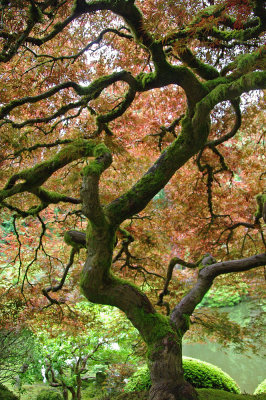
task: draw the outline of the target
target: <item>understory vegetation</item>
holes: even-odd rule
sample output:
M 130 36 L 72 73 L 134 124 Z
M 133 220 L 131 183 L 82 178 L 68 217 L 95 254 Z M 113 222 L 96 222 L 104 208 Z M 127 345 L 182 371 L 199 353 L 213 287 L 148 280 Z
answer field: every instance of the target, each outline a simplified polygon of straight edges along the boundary
M 219 389 L 234 393 L 240 393 L 240 390 L 237 384 L 232 378 L 217 367 L 213 365 L 199 360 L 183 357 L 183 361 L 184 375 L 186 380 L 191 383 L 194 387 L 199 388 L 209 388 Z M 149 370 L 146 365 L 143 367 L 138 369 L 131 377 L 125 387 L 125 392 L 130 392 L 148 390 L 151 386 L 151 382 Z

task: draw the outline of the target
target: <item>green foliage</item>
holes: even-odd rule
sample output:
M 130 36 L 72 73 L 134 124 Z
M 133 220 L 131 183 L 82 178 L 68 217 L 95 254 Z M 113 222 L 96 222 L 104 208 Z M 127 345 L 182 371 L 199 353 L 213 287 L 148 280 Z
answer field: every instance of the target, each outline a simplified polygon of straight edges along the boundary
M 187 381 L 191 383 L 194 387 L 199 388 L 215 388 L 224 390 L 229 392 L 236 393 L 240 393 L 240 389 L 236 383 L 229 375 L 224 372 L 219 368 L 211 364 L 198 360 L 184 357 L 183 360 L 184 376 Z M 136 371 L 129 380 L 125 388 L 125 392 L 130 392 L 148 390 L 151 385 L 150 374 L 147 366 L 145 365 Z
M 52 332 L 52 337 L 47 336 L 47 332 L 39 332 L 38 336 L 41 348 L 41 352 L 39 368 L 43 365 L 50 365 L 55 374 L 57 381 L 64 385 L 76 389 L 78 384 L 77 374 L 81 375 L 87 387 L 83 390 L 88 398 L 98 398 L 104 394 L 107 388 L 114 391 L 123 384 L 123 380 L 132 374 L 133 365 L 139 361 L 139 357 L 136 353 L 136 347 L 134 347 L 134 353 L 132 346 L 137 344 L 139 340 L 139 336 L 136 331 L 122 313 L 112 307 L 95 305 L 85 302 L 80 302 L 75 306 L 75 310 L 80 313 L 86 313 L 89 317 L 87 324 L 87 329 L 83 329 L 83 333 L 76 336 L 62 332 L 56 330 Z M 103 371 L 107 374 L 107 378 L 101 385 L 96 380 L 96 374 Z M 86 359 L 84 371 L 80 368 L 75 369 L 77 365 L 81 366 L 84 359 Z M 49 374 L 49 381 L 52 379 Z
M 52 389 L 43 389 L 38 395 L 36 399 L 37 400 L 63 400 L 63 398 L 61 394 L 59 392 Z
M 224 307 L 233 306 L 240 303 L 244 297 L 248 294 L 247 285 L 246 283 L 242 282 L 236 287 L 232 285 L 229 286 L 225 285 L 220 285 L 219 287 L 211 288 L 204 297 L 198 307 L 206 306 L 211 307 Z
M 245 394 L 234 394 L 220 390 L 214 389 L 198 389 L 197 391 L 199 396 L 199 400 L 266 400 L 266 396 L 264 395 L 256 396 Z
M 214 389 L 197 389 L 198 397 L 199 395 L 199 400 L 266 400 L 266 395 L 257 395 L 257 396 L 245 394 L 234 394 L 220 390 Z M 148 400 L 148 394 L 147 390 L 142 392 L 128 393 L 122 393 L 118 395 L 113 396 L 106 396 L 101 398 L 100 400 Z
M 240 389 L 236 383 L 229 375 L 224 372 L 219 368 L 209 363 L 204 362 L 199 360 L 187 358 L 183 360 L 184 375 L 186 380 L 191 383 L 194 387 L 201 388 L 208 388 L 221 389 L 229 392 L 236 393 L 240 393 Z
M 254 392 L 254 395 L 263 394 L 261 393 L 266 393 L 266 379 L 264 379 L 257 387 Z
M 105 395 L 107 395 L 107 393 L 105 385 L 101 386 L 97 385 L 93 382 L 86 388 L 82 390 L 82 399 L 87 400 L 97 400 Z
M 42 374 L 38 373 L 38 366 L 39 350 L 33 334 L 29 330 L 23 329 L 18 330 L 12 329 L 1 329 L 0 332 L 0 381 L 4 382 L 7 381 L 16 381 L 16 385 L 19 386 L 24 382 L 32 383 L 36 378 L 40 378 Z
M 18 400 L 18 397 L 7 388 L 3 385 L 0 382 L 0 400 Z
M 4 252 L 1 251 L 1 244 L 3 244 L 7 243 L 6 241 L 6 237 L 10 236 L 9 235 L 14 233 L 14 231 L 13 218 L 11 218 L 8 216 L 5 217 L 0 225 L 0 255 L 3 255 L 4 257 Z
M 141 367 L 129 378 L 128 382 L 125 387 L 125 392 L 130 393 L 128 392 L 141 391 L 148 390 L 151 386 L 151 382 L 149 369 L 148 369 L 147 365 L 145 365 Z

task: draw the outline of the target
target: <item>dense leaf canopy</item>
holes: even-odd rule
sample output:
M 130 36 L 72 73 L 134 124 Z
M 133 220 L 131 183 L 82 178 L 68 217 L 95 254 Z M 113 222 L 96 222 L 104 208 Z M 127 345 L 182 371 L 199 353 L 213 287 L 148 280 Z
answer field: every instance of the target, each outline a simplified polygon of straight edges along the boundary
M 76 325 L 82 324 L 82 318 L 76 318 L 64 305 L 74 305 L 80 298 L 79 287 L 81 268 L 87 256 L 87 266 L 92 262 L 95 275 L 86 276 L 91 270 L 85 266 L 81 281 L 83 291 L 90 301 L 118 306 L 133 320 L 132 311 L 125 300 L 120 303 L 122 287 L 117 277 L 131 279 L 151 297 L 150 304 L 135 286 L 129 286 L 133 304 L 142 305 L 147 313 L 156 304 L 168 313 L 195 283 L 204 253 L 211 252 L 221 263 L 201 269 L 201 278 L 190 298 L 190 307 L 185 299 L 181 311 L 190 315 L 216 276 L 229 272 L 245 271 L 265 264 L 263 225 L 265 206 L 263 163 L 264 159 L 263 116 L 261 110 L 266 79 L 264 37 L 266 16 L 263 2 L 259 0 L 184 1 L 134 0 L 16 1 L 1 1 L 0 54 L 0 149 L 1 287 L 2 300 L 0 312 L 4 323 L 31 320 L 33 312 L 42 310 L 54 318 L 58 313 L 53 306 L 60 308 L 62 317 Z M 251 271 L 247 277 L 256 288 L 262 276 Z M 35 313 L 35 322 L 43 323 L 42 315 Z M 184 270 L 173 270 L 178 263 Z M 173 320 L 181 309 L 174 309 Z M 171 296 L 165 301 L 170 288 Z

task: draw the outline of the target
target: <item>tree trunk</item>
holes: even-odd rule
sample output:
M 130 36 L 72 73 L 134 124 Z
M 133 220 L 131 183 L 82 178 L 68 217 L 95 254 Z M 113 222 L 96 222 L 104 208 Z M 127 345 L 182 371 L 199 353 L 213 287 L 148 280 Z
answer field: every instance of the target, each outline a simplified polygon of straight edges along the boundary
M 67 388 L 63 388 L 63 396 L 64 400 L 68 400 L 68 389 Z
M 176 317 L 173 323 L 170 318 L 157 313 L 147 296 L 136 286 L 127 281 L 116 277 L 111 270 L 116 231 L 118 227 L 110 217 L 106 215 L 100 204 L 98 193 L 98 183 L 99 179 L 96 166 L 87 169 L 84 175 L 81 196 L 83 203 L 82 211 L 89 220 L 86 233 L 87 243 L 87 258 L 80 279 L 81 290 L 88 300 L 94 303 L 111 305 L 117 307 L 124 312 L 135 327 L 140 333 L 148 348 L 148 359 L 152 382 L 149 400 L 198 400 L 197 394 L 192 386 L 184 381 L 182 365 L 182 337 L 186 330 L 186 319 L 182 313 Z M 96 158 L 95 163 L 102 163 L 101 158 Z M 176 319 L 179 323 L 177 329 Z
M 115 306 L 121 309 L 140 333 L 148 348 L 148 359 L 152 382 L 149 400 L 198 400 L 197 394 L 192 386 L 185 381 L 183 376 L 182 361 L 182 336 L 186 330 L 181 323 L 184 315 L 180 314 L 180 318 L 179 330 L 170 320 L 170 318 L 157 313 L 147 297 L 134 285 L 121 279 L 116 278 L 109 270 L 112 260 L 114 236 L 114 229 L 103 225 L 99 228 L 91 224 L 88 230 L 87 237 L 89 236 L 87 260 L 81 275 L 81 287 L 84 294 L 89 301 L 100 304 L 107 304 Z
M 189 383 L 184 380 L 182 364 L 182 338 L 172 333 L 171 332 L 152 346 L 149 353 L 149 366 L 151 375 L 152 385 L 149 395 L 149 400 L 197 400 L 198 398 L 196 391 Z
M 73 387 L 68 387 L 68 389 L 71 393 L 72 397 L 71 396 L 71 400 L 77 400 L 77 398 L 75 390 Z
M 169 382 L 163 382 L 156 384 L 151 387 L 149 396 L 149 400 L 197 400 L 198 398 L 197 394 L 194 388 L 189 383 L 184 381 L 184 383 L 180 384 L 176 384 L 171 381 Z
M 79 374 L 77 374 L 76 383 L 77 381 L 77 387 L 76 391 L 77 395 L 77 400 L 81 400 L 81 388 L 82 384 L 81 375 Z

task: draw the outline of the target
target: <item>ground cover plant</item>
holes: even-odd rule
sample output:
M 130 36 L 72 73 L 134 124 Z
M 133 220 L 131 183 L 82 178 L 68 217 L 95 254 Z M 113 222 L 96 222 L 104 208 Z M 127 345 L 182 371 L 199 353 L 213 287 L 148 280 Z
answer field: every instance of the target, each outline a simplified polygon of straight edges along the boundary
M 82 330 L 87 319 L 74 305 L 85 298 L 90 302 L 118 307 L 137 329 L 146 345 L 152 384 L 148 400 L 195 400 L 200 397 L 191 384 L 184 380 L 181 348 L 183 336 L 196 322 L 211 332 L 211 325 L 225 338 L 244 342 L 245 332 L 226 319 L 215 320 L 195 310 L 215 281 L 234 281 L 242 273 L 251 293 L 260 295 L 263 272 L 258 268 L 266 265 L 265 242 L 263 227 L 266 217 L 266 201 L 264 188 L 263 101 L 262 90 L 266 85 L 264 36 L 266 19 L 265 8 L 260 0 L 241 1 L 235 0 L 208 1 L 188 0 L 183 2 L 143 0 L 48 0 L 19 2 L 6 0 L 1 2 L 0 51 L 0 142 L 1 270 L 0 303 L 1 323 L 5 329 L 29 327 L 34 330 L 45 328 L 53 335 L 53 323 L 61 324 L 66 333 Z

